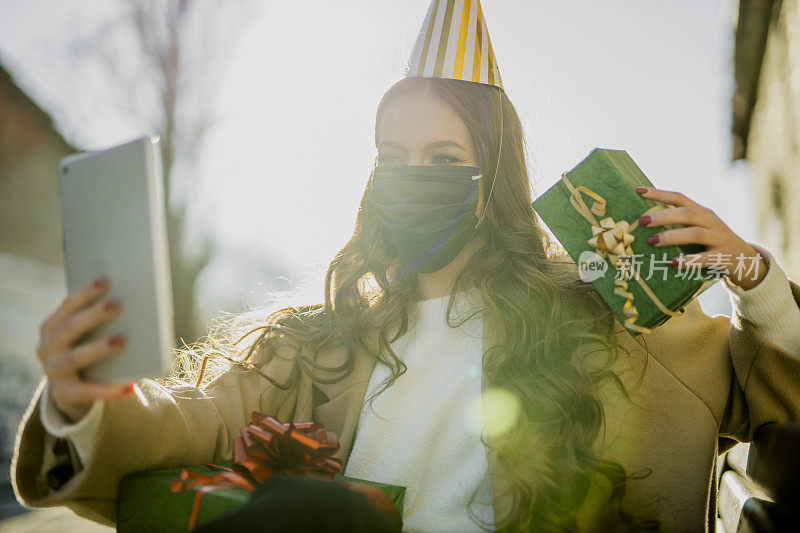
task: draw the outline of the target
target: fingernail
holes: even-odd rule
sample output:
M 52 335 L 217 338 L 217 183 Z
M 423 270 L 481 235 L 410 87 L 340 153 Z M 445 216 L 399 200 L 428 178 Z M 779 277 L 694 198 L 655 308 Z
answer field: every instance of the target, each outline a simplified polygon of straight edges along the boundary
M 660 239 L 660 235 L 658 234 L 654 234 L 647 238 L 648 245 L 649 244 L 653 244 L 658 243 Z
M 126 395 L 128 395 L 132 393 L 134 390 L 134 382 L 130 382 L 123 390 L 123 394 Z
M 679 258 L 675 257 L 673 258 L 672 258 L 668 261 L 668 265 L 674 267 L 678 266 L 679 262 Z
M 638 221 L 640 225 L 645 225 L 649 224 L 651 220 L 651 216 L 649 215 L 644 215 L 640 217 Z
M 636 187 L 636 192 L 640 194 L 643 194 L 648 192 L 649 188 L 645 187 Z
M 126 340 L 125 336 L 121 334 L 116 334 L 111 337 L 108 340 L 109 345 L 114 346 L 120 346 L 124 344 Z
M 110 311 L 118 309 L 121 305 L 121 303 L 117 300 L 110 300 L 105 303 L 103 307 L 105 311 Z
M 101 276 L 92 282 L 92 286 L 95 288 L 99 288 L 105 285 L 107 281 L 107 279 L 105 276 Z

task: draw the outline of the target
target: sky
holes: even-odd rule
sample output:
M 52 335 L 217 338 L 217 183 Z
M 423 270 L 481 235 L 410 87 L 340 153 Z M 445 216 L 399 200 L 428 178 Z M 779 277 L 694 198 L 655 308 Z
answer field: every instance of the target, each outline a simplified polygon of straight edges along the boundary
M 251 13 L 237 27 L 238 40 L 219 83 L 217 124 L 208 138 L 196 176 L 182 186 L 192 191 L 192 224 L 197 232 L 210 232 L 229 255 L 215 263 L 201 279 L 200 300 L 207 317 L 242 300 L 243 295 L 306 285 L 322 300 L 320 274 L 350 236 L 357 207 L 373 161 L 375 110 L 382 94 L 399 78 L 429 4 L 429 0 L 312 0 L 301 2 L 255 2 Z M 731 163 L 733 0 L 538 0 L 481 0 L 506 92 L 518 111 L 525 129 L 534 193 L 541 194 L 597 147 L 626 150 L 657 188 L 679 191 L 715 212 L 736 233 L 749 241 L 756 238 L 749 171 L 745 162 Z M 102 24 L 118 13 L 117 2 L 94 0 L 0 0 L 0 60 L 55 118 L 60 131 L 84 149 L 104 148 L 146 133 L 110 108 L 102 80 L 89 77 L 81 91 L 83 113 L 69 111 L 75 102 L 62 90 L 82 79 L 66 63 L 53 61 L 69 40 Z M 726 294 L 718 285 L 699 298 L 708 314 L 730 313 Z M 285 270 L 285 277 L 265 277 L 261 264 Z

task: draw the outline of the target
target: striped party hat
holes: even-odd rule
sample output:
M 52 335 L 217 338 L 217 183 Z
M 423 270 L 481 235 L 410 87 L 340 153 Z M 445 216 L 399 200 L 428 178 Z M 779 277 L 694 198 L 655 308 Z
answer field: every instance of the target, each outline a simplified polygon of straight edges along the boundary
M 432 0 L 431 4 L 418 36 L 411 58 L 407 76 L 431 77 L 457 79 L 492 85 L 503 88 L 499 72 L 479 0 Z

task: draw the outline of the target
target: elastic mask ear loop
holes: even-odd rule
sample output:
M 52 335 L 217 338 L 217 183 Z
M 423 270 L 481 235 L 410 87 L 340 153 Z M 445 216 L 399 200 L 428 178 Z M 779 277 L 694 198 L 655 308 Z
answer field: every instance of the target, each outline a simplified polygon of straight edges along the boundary
M 502 107 L 502 95 L 500 95 L 500 109 L 501 123 L 500 140 L 494 176 L 492 182 L 492 186 L 485 202 L 483 212 L 478 222 L 475 227 L 476 230 L 480 227 L 485 217 L 496 181 L 502 150 L 504 126 L 504 115 Z

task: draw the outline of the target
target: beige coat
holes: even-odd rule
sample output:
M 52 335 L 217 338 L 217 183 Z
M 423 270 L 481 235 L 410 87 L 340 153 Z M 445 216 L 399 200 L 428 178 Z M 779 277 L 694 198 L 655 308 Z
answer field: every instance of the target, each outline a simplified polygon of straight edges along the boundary
M 605 457 L 618 461 L 631 473 L 653 470 L 647 478 L 630 482 L 627 504 L 655 511 L 664 531 L 703 531 L 714 524 L 716 509 L 716 461 L 719 454 L 737 441 L 750 441 L 760 425 L 800 418 L 800 359 L 765 340 L 752 324 L 735 312 L 733 317 L 705 315 L 696 301 L 691 301 L 684 312 L 642 337 L 621 336 L 631 354 L 621 357 L 618 372 L 628 387 L 638 386 L 628 402 L 611 386 L 602 393 L 606 414 L 605 438 L 597 442 Z M 41 383 L 21 423 L 12 464 L 12 481 L 20 499 L 31 507 L 68 506 L 78 514 L 110 525 L 115 522 L 119 478 L 130 472 L 230 460 L 233 440 L 253 410 L 276 414 L 284 422 L 296 405 L 295 420 L 318 420 L 339 434 L 342 447 L 338 455 L 346 464 L 375 360 L 359 352 L 355 369 L 349 377 L 334 385 L 314 385 L 304 372 L 298 385 L 284 392 L 257 375 L 235 366 L 202 392 L 192 387 L 165 388 L 145 379 L 134 395 L 106 405 L 89 462 L 82 467 L 71 443 L 48 435 L 40 423 Z M 281 356 L 260 367 L 282 383 L 291 371 L 293 354 L 279 350 Z M 589 498 L 580 515 L 583 525 L 592 524 L 593 501 L 603 501 L 602 489 L 597 488 L 596 499 Z M 320 362 L 332 366 L 344 359 L 343 349 L 320 354 Z M 508 498 L 503 497 L 494 511 L 499 518 L 508 507 Z M 800 286 L 790 280 L 793 297 L 800 306 Z M 499 495 L 504 488 L 493 475 L 493 486 Z M 484 347 L 492 337 L 484 326 Z M 497 469 L 490 455 L 490 473 Z

